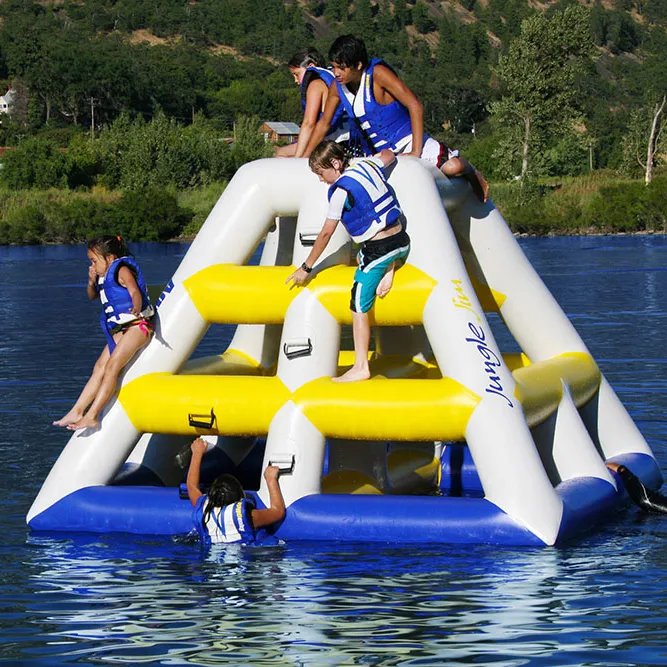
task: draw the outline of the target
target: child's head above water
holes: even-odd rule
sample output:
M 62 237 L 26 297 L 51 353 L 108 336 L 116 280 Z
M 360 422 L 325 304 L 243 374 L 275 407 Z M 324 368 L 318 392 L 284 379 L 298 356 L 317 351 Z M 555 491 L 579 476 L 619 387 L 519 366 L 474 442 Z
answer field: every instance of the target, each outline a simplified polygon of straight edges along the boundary
M 213 482 L 207 494 L 208 498 L 208 504 L 212 507 L 221 507 L 232 504 L 244 498 L 245 493 L 241 484 L 237 478 L 229 474 L 220 474 Z
M 349 158 L 346 152 L 342 146 L 334 141 L 330 140 L 325 140 L 316 146 L 309 158 L 309 166 L 312 171 L 320 177 L 320 180 L 330 184 L 336 181 L 340 175 L 349 165 Z

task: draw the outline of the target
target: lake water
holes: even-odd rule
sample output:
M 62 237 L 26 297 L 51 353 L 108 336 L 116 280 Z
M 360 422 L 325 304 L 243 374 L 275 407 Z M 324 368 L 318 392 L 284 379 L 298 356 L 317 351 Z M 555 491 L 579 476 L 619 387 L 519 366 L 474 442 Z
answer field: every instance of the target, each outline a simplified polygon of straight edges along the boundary
M 259 548 L 231 548 L 202 552 L 197 544 L 165 538 L 30 533 L 25 525 L 26 511 L 70 434 L 50 426 L 74 401 L 104 343 L 97 321 L 99 310 L 86 299 L 87 260 L 84 247 L 51 246 L 31 248 L 0 248 L 0 432 L 2 507 L 0 518 L 0 662 L 13 665 L 337 665 L 667 665 L 667 542 L 667 517 L 643 515 L 631 506 L 600 531 L 560 548 L 527 549 L 480 546 L 411 546 L 372 544 L 301 543 Z M 521 238 L 523 248 L 574 323 L 652 447 L 664 473 L 667 469 L 667 237 Z M 150 282 L 166 284 L 188 246 L 175 244 L 136 244 L 134 252 Z M 201 354 L 220 352 L 230 338 L 230 328 L 214 326 L 201 343 Z

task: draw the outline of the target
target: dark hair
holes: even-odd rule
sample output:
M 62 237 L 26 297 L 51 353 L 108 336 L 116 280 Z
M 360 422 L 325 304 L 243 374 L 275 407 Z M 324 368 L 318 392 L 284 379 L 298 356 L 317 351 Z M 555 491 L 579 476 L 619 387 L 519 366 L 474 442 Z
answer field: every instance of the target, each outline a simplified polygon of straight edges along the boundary
M 333 63 L 346 67 L 356 67 L 360 62 L 365 69 L 367 67 L 369 60 L 364 41 L 351 35 L 342 35 L 334 41 L 329 50 L 329 60 Z
M 245 494 L 242 486 L 237 478 L 230 474 L 220 474 L 213 482 L 209 488 L 203 514 L 202 524 L 205 529 L 212 510 L 216 507 L 220 508 L 238 501 L 244 498 Z
M 119 235 L 101 235 L 88 241 L 87 249 L 104 257 L 112 255 L 116 257 L 124 257 L 132 254 L 123 238 Z
M 315 147 L 309 158 L 309 168 L 316 173 L 324 169 L 333 167 L 332 160 L 337 159 L 341 161 L 342 166 L 341 171 L 348 167 L 349 161 L 349 156 L 341 144 L 331 140 L 325 140 Z
M 302 67 L 306 68 L 310 65 L 314 65 L 320 67 L 325 67 L 325 60 L 321 53 L 316 49 L 312 47 L 308 47 L 298 51 L 293 55 L 288 64 L 289 68 L 298 68 Z

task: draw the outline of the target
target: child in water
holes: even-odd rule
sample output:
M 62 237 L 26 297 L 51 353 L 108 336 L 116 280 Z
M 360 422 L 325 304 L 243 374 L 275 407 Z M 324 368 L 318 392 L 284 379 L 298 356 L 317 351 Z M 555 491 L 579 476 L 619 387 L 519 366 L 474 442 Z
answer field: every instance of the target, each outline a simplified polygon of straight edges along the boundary
M 347 154 L 340 144 L 326 140 L 315 148 L 309 158 L 309 166 L 322 182 L 329 184 L 329 208 L 325 222 L 305 262 L 286 279 L 299 286 L 306 282 L 315 263 L 325 249 L 340 220 L 354 241 L 362 245 L 358 255 L 359 263 L 352 288 L 350 307 L 352 311 L 355 360 L 353 367 L 333 381 L 344 382 L 364 380 L 370 377 L 368 354 L 370 339 L 370 324 L 368 314 L 374 303 L 376 296 L 385 297 L 393 285 L 394 271 L 404 263 L 410 249 L 410 240 L 403 226 L 404 217 L 391 187 L 386 180 L 383 170 L 396 159 L 391 150 L 383 150 L 375 156 L 358 160 L 351 165 Z
M 206 544 L 213 543 L 241 543 L 250 544 L 255 542 L 257 529 L 282 520 L 285 515 L 284 500 L 278 482 L 279 467 L 269 465 L 264 473 L 269 493 L 270 508 L 256 510 L 247 499 L 240 483 L 234 476 L 224 473 L 214 480 L 207 494 L 203 494 L 199 488 L 200 470 L 203 456 L 207 448 L 206 442 L 202 438 L 198 438 L 191 443 L 192 457 L 186 481 L 188 495 L 193 507 L 193 522 L 202 542 Z
M 108 343 L 96 362 L 91 376 L 71 410 L 63 417 L 52 424 L 74 430 L 98 426 L 98 415 L 115 390 L 118 375 L 135 353 L 150 340 L 153 330 L 151 320 L 154 314 L 142 273 L 121 236 L 103 235 L 88 242 L 89 265 L 87 291 L 90 300 L 100 298 L 103 308 L 100 321 Z
M 288 64 L 289 70 L 300 89 L 302 107 L 304 114 L 297 142 L 276 149 L 276 157 L 302 157 L 314 128 L 323 111 L 327 98 L 330 86 L 334 80 L 334 74 L 324 66 L 324 57 L 315 49 L 311 47 L 298 51 L 291 59 Z M 349 130 L 346 115 L 342 106 L 333 116 L 327 138 L 339 141 L 347 141 L 349 137 Z

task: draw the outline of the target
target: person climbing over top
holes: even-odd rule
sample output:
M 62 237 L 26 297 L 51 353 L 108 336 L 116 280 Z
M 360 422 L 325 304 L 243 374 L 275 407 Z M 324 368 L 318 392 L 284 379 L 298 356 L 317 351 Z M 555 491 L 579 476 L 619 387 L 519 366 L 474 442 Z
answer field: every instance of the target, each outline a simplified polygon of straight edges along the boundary
M 340 108 L 344 108 L 350 119 L 351 131 L 362 144 L 362 152 L 367 156 L 389 148 L 394 154 L 410 155 L 421 158 L 433 164 L 449 177 L 461 176 L 467 180 L 480 201 L 487 202 L 489 193 L 489 186 L 484 176 L 456 151 L 424 133 L 423 120 L 423 105 L 410 89 L 394 72 L 392 68 L 380 59 L 369 60 L 364 41 L 351 35 L 343 35 L 334 41 L 328 53 L 336 80 L 330 87 L 324 110 L 311 135 L 303 155 L 307 158 L 327 134 Z
M 304 115 L 297 141 L 282 147 L 276 148 L 276 157 L 302 157 L 317 122 L 321 116 L 329 93 L 329 88 L 335 79 L 331 70 L 325 68 L 324 58 L 316 49 L 309 47 L 296 52 L 289 62 L 288 66 L 296 84 L 300 86 L 301 100 Z M 348 118 L 342 106 L 338 108 L 331 121 L 327 138 L 340 142 L 346 142 L 349 138 Z

